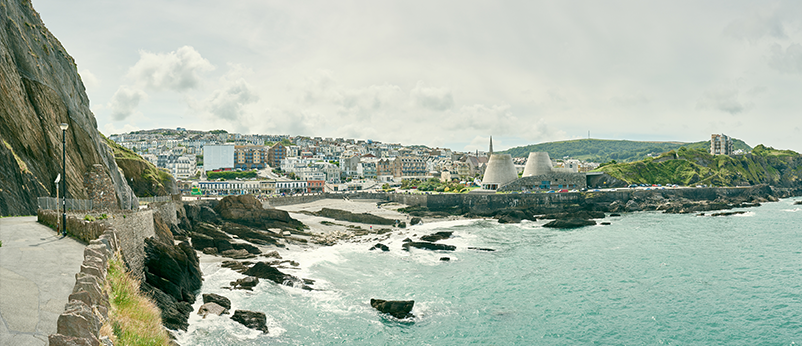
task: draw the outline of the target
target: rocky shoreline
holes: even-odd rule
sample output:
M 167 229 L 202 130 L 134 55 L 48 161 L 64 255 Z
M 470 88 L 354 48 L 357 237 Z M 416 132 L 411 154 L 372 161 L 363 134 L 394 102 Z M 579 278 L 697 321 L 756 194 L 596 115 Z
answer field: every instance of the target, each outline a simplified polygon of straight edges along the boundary
M 175 240 L 188 240 L 192 250 L 211 256 L 223 257 L 219 265 L 244 275 L 223 288 L 234 290 L 251 290 L 263 280 L 275 284 L 315 291 L 314 281 L 287 273 L 300 265 L 292 259 L 285 259 L 276 251 L 290 247 L 326 246 L 349 241 L 370 242 L 365 248 L 382 252 L 390 250 L 382 241 L 388 239 L 391 234 L 402 230 L 401 220 L 427 223 L 455 219 L 492 218 L 501 223 L 515 223 L 524 220 L 549 220 L 543 227 L 572 228 L 593 225 L 608 216 L 619 216 L 623 213 L 641 211 L 661 211 L 665 213 L 697 213 L 758 206 L 762 203 L 775 201 L 799 191 L 783 190 L 762 186 L 743 190 L 737 194 L 714 194 L 715 198 L 698 200 L 655 192 L 647 194 L 632 194 L 626 200 L 604 193 L 588 193 L 582 203 L 569 203 L 559 206 L 503 208 L 484 215 L 454 212 L 457 208 L 449 208 L 449 212 L 425 207 L 406 207 L 402 205 L 384 202 L 329 200 L 284 207 L 288 211 L 263 207 L 262 203 L 251 196 L 229 196 L 220 201 L 186 202 L 178 213 L 178 227 L 168 227 Z M 413 248 L 446 253 L 456 249 L 455 245 L 447 244 L 452 232 L 438 232 L 405 239 L 401 249 L 408 251 Z M 157 299 L 163 312 L 171 321 L 180 315 L 185 324 L 190 312 L 179 300 L 162 302 Z M 249 311 L 238 313 L 241 324 L 267 332 L 258 312 Z M 198 314 L 223 314 L 232 308 L 219 304 L 209 305 L 204 296 L 204 308 Z M 181 323 L 165 324 L 172 329 L 186 329 L 186 325 Z M 711 216 L 735 215 L 741 212 L 720 212 Z M 473 248 L 478 251 L 494 251 L 494 249 Z M 442 257 L 440 261 L 448 261 L 450 257 Z

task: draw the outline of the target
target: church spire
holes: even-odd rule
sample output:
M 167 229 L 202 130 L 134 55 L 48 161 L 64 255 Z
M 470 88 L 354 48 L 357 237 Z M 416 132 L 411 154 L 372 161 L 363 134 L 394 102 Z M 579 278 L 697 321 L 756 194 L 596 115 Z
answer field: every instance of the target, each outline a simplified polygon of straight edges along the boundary
M 493 154 L 493 149 L 492 136 L 490 136 L 489 151 L 489 156 L 492 156 Z

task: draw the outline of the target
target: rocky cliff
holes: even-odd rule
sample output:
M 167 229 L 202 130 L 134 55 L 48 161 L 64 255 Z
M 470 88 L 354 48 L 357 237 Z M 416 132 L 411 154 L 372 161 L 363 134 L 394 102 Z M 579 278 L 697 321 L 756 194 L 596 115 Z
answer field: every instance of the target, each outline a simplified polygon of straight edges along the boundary
M 95 118 L 89 107 L 89 101 L 75 63 L 61 44 L 45 26 L 30 1 L 0 0 L 0 143 L 0 215 L 34 214 L 37 207 L 36 197 L 56 195 L 54 181 L 62 166 L 61 152 L 62 132 L 58 124 L 67 123 L 69 127 L 66 133 L 66 177 L 68 198 L 88 198 L 83 186 L 84 174 L 95 164 L 103 164 L 112 180 L 120 208 L 129 208 L 139 204 L 114 160 L 114 156 L 99 134 Z

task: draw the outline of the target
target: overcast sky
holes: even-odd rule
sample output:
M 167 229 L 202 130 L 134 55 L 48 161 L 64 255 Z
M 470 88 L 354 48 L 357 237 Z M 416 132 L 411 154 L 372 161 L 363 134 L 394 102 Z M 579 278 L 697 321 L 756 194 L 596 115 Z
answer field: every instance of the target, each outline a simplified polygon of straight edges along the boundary
M 492 134 L 496 150 L 541 142 L 588 137 L 608 139 L 694 141 L 708 140 L 711 133 L 724 133 L 747 142 L 802 152 L 802 1 L 342 1 L 183 1 L 33 0 L 35 10 L 76 61 L 101 132 L 107 135 L 141 129 L 186 127 L 200 130 L 223 129 L 231 132 L 353 138 L 447 147 L 457 150 L 485 149 Z

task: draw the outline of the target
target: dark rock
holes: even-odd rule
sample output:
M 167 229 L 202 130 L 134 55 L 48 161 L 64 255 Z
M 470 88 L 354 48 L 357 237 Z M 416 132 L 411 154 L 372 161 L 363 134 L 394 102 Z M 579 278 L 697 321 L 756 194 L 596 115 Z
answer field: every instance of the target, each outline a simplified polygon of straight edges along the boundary
M 265 333 L 268 333 L 268 329 L 266 326 L 266 316 L 264 313 L 244 310 L 236 310 L 232 316 L 231 319 L 240 323 L 251 329 L 259 330 Z
M 395 225 L 398 220 L 389 219 L 367 213 L 358 214 L 343 210 L 324 208 L 319 211 L 312 214 L 333 219 L 340 221 L 345 221 L 359 223 L 382 225 Z
M 226 260 L 222 262 L 221 267 L 228 268 L 238 272 L 242 273 L 248 269 L 249 268 L 245 265 L 250 265 L 251 263 L 249 262 L 231 261 Z
M 444 239 L 447 239 L 451 237 L 453 233 L 453 231 L 442 231 L 433 234 L 422 236 L 420 239 L 424 241 L 431 242 L 433 242 Z
M 405 238 L 402 242 L 404 243 L 411 242 L 413 241 L 409 238 Z
M 231 249 L 220 252 L 220 256 L 235 259 L 244 259 L 253 258 L 257 256 L 253 254 L 252 254 L 245 250 L 244 249 L 240 250 L 232 249 Z
M 734 215 L 745 214 L 745 211 L 734 211 L 732 212 L 728 212 L 714 213 L 709 216 L 712 216 L 714 217 L 719 216 L 730 216 Z
M 402 245 L 402 247 L 405 251 L 409 251 L 409 248 L 412 247 L 423 249 L 432 250 L 437 250 L 452 251 L 456 250 L 456 246 L 444 244 L 435 243 L 427 242 L 407 242 Z
M 450 258 L 448 257 L 442 257 L 438 260 L 443 261 L 450 261 Z
M 468 247 L 468 249 L 482 251 L 491 252 L 496 251 L 496 250 L 489 248 L 472 247 Z
M 204 303 L 215 303 L 225 308 L 226 309 L 231 309 L 231 303 L 229 299 L 221 295 L 210 293 L 208 294 L 203 294 L 202 297 Z
M 223 223 L 220 217 L 216 211 L 208 206 L 200 206 L 200 211 L 198 217 L 199 220 L 206 223 L 219 224 Z
M 223 307 L 216 303 L 210 302 L 211 303 L 206 303 L 202 305 L 199 309 L 197 313 L 205 318 L 209 314 L 217 315 L 219 316 L 228 312 L 228 309 Z
M 233 289 L 241 289 L 252 290 L 252 288 L 256 286 L 259 282 L 259 278 L 249 276 L 245 278 L 239 279 L 235 281 L 229 282 Z
M 798 200 L 800 201 L 797 201 L 793 204 L 796 205 L 802 205 L 802 200 Z
M 187 321 L 192 310 L 191 306 L 188 302 L 182 301 L 177 301 L 173 296 L 169 295 L 145 282 L 140 285 L 140 291 L 155 301 L 161 312 L 162 322 L 165 327 L 174 330 L 187 330 L 188 325 Z
M 611 225 L 611 223 L 609 222 L 602 222 L 599 224 L 604 225 Z
M 564 229 L 569 228 L 577 228 L 586 226 L 591 225 L 596 225 L 596 222 L 591 220 L 575 219 L 569 219 L 565 220 L 560 219 L 549 222 L 542 227 L 556 228 L 560 228 Z
M 213 247 L 206 247 L 208 248 L 205 248 L 201 251 L 205 254 L 212 255 L 217 255 L 218 253 L 217 248 Z
M 616 213 L 612 213 L 608 216 L 613 217 L 619 217 L 622 215 L 617 213 Z
M 274 245 L 283 247 L 284 245 L 280 244 L 278 240 L 283 237 L 266 231 L 256 230 L 246 226 L 233 223 L 225 223 L 222 228 L 224 232 L 233 235 L 235 235 L 241 239 L 255 244 L 264 245 Z
M 271 228 L 277 228 L 300 229 L 307 228 L 301 222 L 290 217 L 288 212 L 276 209 L 265 209 L 260 201 L 251 195 L 238 195 L 234 196 L 226 196 L 217 204 L 214 210 L 224 219 L 245 225 L 264 229 Z
M 389 301 L 377 299 L 371 299 L 370 303 L 372 307 L 383 313 L 389 314 L 399 319 L 402 319 L 410 317 L 415 317 L 410 313 L 414 305 L 414 300 L 406 301 Z
M 412 217 L 410 221 L 410 225 L 416 225 L 421 223 L 422 221 L 423 220 L 419 217 Z
M 270 280 L 279 284 L 284 284 L 287 280 L 292 281 L 292 276 L 284 273 L 264 262 L 258 262 L 242 274 Z
M 385 252 L 390 251 L 389 247 L 386 245 L 379 243 L 377 243 L 372 247 L 368 250 L 381 250 Z
M 264 254 L 263 253 L 263 257 L 272 258 L 283 259 L 277 251 L 271 251 L 271 252 Z
M 165 327 L 172 329 L 180 329 L 185 330 L 188 325 L 186 321 L 192 309 L 191 305 L 195 300 L 194 292 L 200 289 L 202 277 L 196 252 L 185 242 L 177 244 L 165 243 L 152 237 L 145 239 L 145 251 L 144 272 L 145 280 L 140 289 L 154 299 L 157 305 L 162 311 L 162 316 Z
M 199 234 L 203 234 L 210 237 L 214 239 L 220 239 L 229 240 L 232 238 L 225 232 L 221 231 L 219 227 L 215 225 L 209 223 L 203 222 L 199 222 L 201 223 L 197 223 L 193 231 L 193 233 Z
M 256 255 L 261 254 L 261 249 L 260 251 L 257 247 L 247 243 L 240 243 L 232 242 L 231 244 L 234 249 L 237 250 L 246 250 L 248 253 Z

